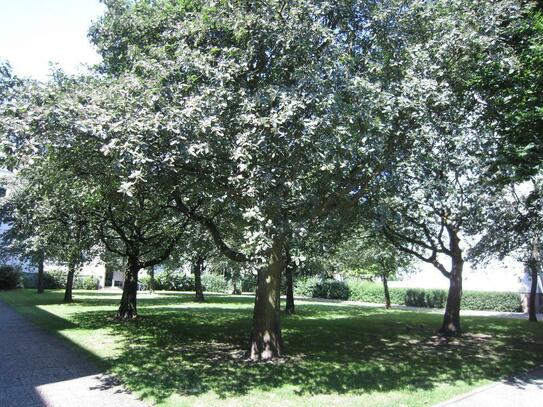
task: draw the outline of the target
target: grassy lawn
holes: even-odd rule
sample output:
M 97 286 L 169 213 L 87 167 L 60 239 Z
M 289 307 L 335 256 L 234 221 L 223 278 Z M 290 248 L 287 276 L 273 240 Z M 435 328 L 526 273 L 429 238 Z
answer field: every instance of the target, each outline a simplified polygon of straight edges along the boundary
M 194 303 L 191 296 L 177 293 L 141 294 L 139 302 L 140 320 L 130 323 L 118 323 L 113 318 L 121 295 L 101 292 L 75 291 L 76 302 L 68 305 L 62 304 L 62 291 L 51 291 L 39 296 L 32 290 L 0 292 L 0 298 L 37 324 L 67 339 L 114 374 L 130 389 L 152 403 L 169 406 L 268 406 L 280 404 L 284 406 L 427 406 L 513 373 L 543 363 L 543 323 L 532 324 L 525 321 L 478 317 L 463 317 L 464 338 L 446 341 L 433 335 L 441 320 L 441 315 L 313 302 L 297 303 L 297 314 L 283 318 L 283 330 L 288 356 L 282 362 L 262 364 L 244 362 L 240 358 L 247 345 L 252 313 L 253 299 L 246 297 L 208 296 L 205 304 Z

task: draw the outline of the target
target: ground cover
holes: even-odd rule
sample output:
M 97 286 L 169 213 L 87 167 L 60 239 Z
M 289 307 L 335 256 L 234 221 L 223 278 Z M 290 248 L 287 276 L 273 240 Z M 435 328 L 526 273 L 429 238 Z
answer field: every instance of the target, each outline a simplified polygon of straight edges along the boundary
M 543 325 L 520 320 L 479 317 L 463 317 L 464 336 L 458 339 L 443 340 L 434 334 L 441 321 L 442 315 L 400 310 L 388 310 L 315 301 L 298 302 L 296 315 L 284 316 L 282 325 L 288 356 L 280 362 L 259 364 L 244 361 L 241 357 L 248 344 L 253 302 L 251 297 L 208 295 L 204 304 L 194 303 L 192 295 L 179 293 L 140 294 L 139 321 L 122 323 L 113 320 L 121 294 L 107 292 L 75 291 L 75 303 L 62 304 L 63 291 L 50 291 L 38 296 L 33 290 L 0 291 L 0 298 L 38 325 L 66 339 L 88 356 L 94 359 L 122 381 L 125 386 L 152 403 L 168 406 L 232 405 L 261 406 L 277 405 L 290 406 L 426 406 L 452 397 L 489 382 L 519 371 L 537 366 L 543 362 Z

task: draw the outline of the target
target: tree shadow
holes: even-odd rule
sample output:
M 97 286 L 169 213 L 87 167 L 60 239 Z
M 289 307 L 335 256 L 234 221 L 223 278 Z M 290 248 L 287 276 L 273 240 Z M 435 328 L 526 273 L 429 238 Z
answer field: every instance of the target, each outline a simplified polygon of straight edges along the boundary
M 543 340 L 539 329 L 529 329 L 525 321 L 472 318 L 463 318 L 467 332 L 462 338 L 444 339 L 434 334 L 442 316 L 402 311 L 385 311 L 372 308 L 300 304 L 296 315 L 283 319 L 284 338 L 288 356 L 279 362 L 258 364 L 244 361 L 242 356 L 247 345 L 251 322 L 252 299 L 220 297 L 210 298 L 208 304 L 195 304 L 178 297 L 170 296 L 165 298 L 143 299 L 140 303 L 140 319 L 131 323 L 116 323 L 111 311 L 88 311 L 77 313 L 72 320 L 83 329 L 111 328 L 118 337 L 125 338 L 120 354 L 108 361 L 111 370 L 126 386 L 160 402 L 175 393 L 183 397 L 212 392 L 224 399 L 244 395 L 254 390 L 269 391 L 285 386 L 293 386 L 297 395 L 382 393 L 397 390 L 427 390 L 444 383 L 464 382 L 469 384 L 485 380 L 497 380 L 520 369 L 532 366 L 543 359 Z

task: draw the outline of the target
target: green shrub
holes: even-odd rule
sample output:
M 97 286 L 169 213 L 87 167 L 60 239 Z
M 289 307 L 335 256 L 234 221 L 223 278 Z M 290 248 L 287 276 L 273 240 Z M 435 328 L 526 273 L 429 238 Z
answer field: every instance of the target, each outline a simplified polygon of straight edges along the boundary
M 74 289 L 93 290 L 97 290 L 99 287 L 99 279 L 93 276 L 86 276 L 82 277 L 79 277 L 75 278 L 74 283 Z
M 470 291 L 463 292 L 462 303 L 462 309 L 483 310 L 505 312 L 522 312 L 522 300 L 520 294 L 507 292 L 492 292 Z
M 347 300 L 350 298 L 350 289 L 344 281 L 340 281 L 331 279 L 327 279 L 320 282 L 317 286 L 318 292 L 318 296 L 321 298 Z
M 294 284 L 294 291 L 295 295 L 316 298 L 338 299 L 345 300 L 350 299 L 350 290 L 345 282 L 331 279 L 324 279 L 317 277 L 310 277 L 308 278 L 301 278 L 296 280 Z
M 0 290 L 14 289 L 18 287 L 22 284 L 22 276 L 20 271 L 16 268 L 12 266 L 8 265 L 2 265 L 0 268 Z
M 344 299 L 372 303 L 384 303 L 384 289 L 382 284 L 371 282 L 351 279 L 344 282 L 333 280 L 325 280 L 315 277 L 297 280 L 295 284 L 295 295 L 317 298 L 329 298 Z M 516 293 L 465 291 L 462 298 L 462 309 L 510 312 L 522 312 L 522 302 L 520 294 Z M 389 291 L 392 304 L 432 308 L 445 308 L 448 290 L 391 287 Z
M 218 274 L 208 273 L 204 273 L 202 276 L 202 283 L 204 291 L 217 292 L 223 292 L 225 293 L 231 291 L 231 286 L 224 276 Z
M 318 277 L 309 277 L 307 278 L 300 278 L 295 280 L 294 285 L 294 293 L 296 296 L 309 297 L 313 298 L 318 297 L 319 292 L 317 287 L 322 279 Z
M 166 271 L 159 274 L 155 277 L 155 290 L 178 291 L 194 291 L 194 280 L 192 276 L 188 276 L 183 273 L 176 271 Z M 143 279 L 144 282 L 147 281 L 147 288 L 143 288 L 148 290 L 148 280 Z
M 44 289 L 62 289 L 66 288 L 67 272 L 59 269 L 51 269 L 44 273 Z

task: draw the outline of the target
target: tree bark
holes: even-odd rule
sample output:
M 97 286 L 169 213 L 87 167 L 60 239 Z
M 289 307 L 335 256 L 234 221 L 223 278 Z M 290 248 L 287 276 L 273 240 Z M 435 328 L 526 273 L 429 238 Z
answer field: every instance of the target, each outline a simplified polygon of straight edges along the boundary
M 533 322 L 537 322 L 537 318 L 536 301 L 538 280 L 539 268 L 539 241 L 538 237 L 534 237 L 532 241 L 532 248 L 528 265 L 530 270 L 531 278 L 531 285 L 529 297 L 528 301 L 528 305 L 529 321 Z
M 69 263 L 68 268 L 67 280 L 66 285 L 64 297 L 64 302 L 72 302 L 73 298 L 72 294 L 73 288 L 74 279 L 75 271 L 75 261 L 74 263 L 73 261 Z
M 127 320 L 132 319 L 137 317 L 137 297 L 138 277 L 138 273 L 141 267 L 137 257 L 129 257 L 127 267 L 125 273 L 125 279 L 123 287 L 123 292 L 120 305 L 117 314 L 117 319 Z
M 204 261 L 202 257 L 198 256 L 193 263 L 193 270 L 195 285 L 195 302 L 204 302 L 204 293 L 201 280 L 201 275 L 203 267 L 203 263 Z
M 286 303 L 285 310 L 286 314 L 295 314 L 295 308 L 293 288 L 293 275 L 296 265 L 292 263 L 289 250 L 287 245 L 285 252 L 286 257 L 285 262 L 286 291 Z
M 44 293 L 44 284 L 45 286 L 44 277 L 44 264 L 45 258 L 43 250 L 40 250 L 38 254 L 37 260 L 38 264 L 38 274 L 37 289 L 37 293 L 40 294 Z
M 154 292 L 155 288 L 155 266 L 151 266 L 149 269 L 149 292 L 152 293 Z
M 283 238 L 279 236 L 275 236 L 269 254 L 267 266 L 259 270 L 252 327 L 249 350 L 247 353 L 247 357 L 255 361 L 262 361 L 269 360 L 281 357 L 283 350 L 283 346 L 280 322 L 280 288 L 281 274 L 284 266 L 283 255 Z
M 385 308 L 390 310 L 391 306 L 390 294 L 389 292 L 388 281 L 386 273 L 382 273 L 381 276 L 381 277 L 383 284 L 385 299 Z
M 439 334 L 446 336 L 458 336 L 461 334 L 460 319 L 460 312 L 462 292 L 462 283 L 463 261 L 462 252 L 459 246 L 460 241 L 457 232 L 450 227 L 448 229 L 450 241 L 451 259 L 452 265 L 449 280 L 449 288 L 443 322 Z

